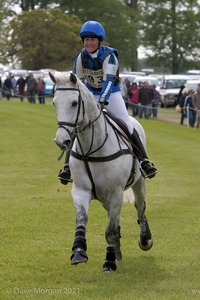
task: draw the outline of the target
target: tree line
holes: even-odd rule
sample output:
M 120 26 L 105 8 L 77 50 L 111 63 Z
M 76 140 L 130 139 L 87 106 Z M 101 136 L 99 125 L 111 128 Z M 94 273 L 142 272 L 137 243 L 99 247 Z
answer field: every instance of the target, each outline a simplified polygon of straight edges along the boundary
M 20 61 L 22 68 L 29 69 L 53 68 L 59 70 L 72 69 L 73 58 L 82 47 L 82 43 L 79 37 L 79 32 L 82 24 L 88 20 L 96 20 L 100 22 L 104 25 L 106 32 L 106 40 L 105 44 L 118 49 L 121 67 L 136 70 L 138 69 L 138 46 L 144 46 L 146 50 L 146 62 L 147 66 L 167 68 L 174 74 L 182 72 L 190 68 L 195 68 L 200 69 L 200 6 L 198 0 L 179 1 L 175 0 L 166 1 L 160 0 L 104 0 L 96 2 L 89 0 L 86 1 L 76 0 L 1 0 L 0 5 L 0 62 L 5 64 L 9 63 L 16 64 Z M 16 7 L 20 8 L 21 12 L 17 14 Z

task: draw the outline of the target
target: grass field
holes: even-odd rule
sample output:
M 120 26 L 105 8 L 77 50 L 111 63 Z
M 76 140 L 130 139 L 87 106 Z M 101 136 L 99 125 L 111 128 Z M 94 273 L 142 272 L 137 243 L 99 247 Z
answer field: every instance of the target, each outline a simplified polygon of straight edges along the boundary
M 12 101 L 0 100 L 0 177 L 1 245 L 0 276 L 1 300 L 8 299 L 38 299 L 129 300 L 140 299 L 165 300 L 200 299 L 199 233 L 200 229 L 199 215 L 200 207 L 199 195 L 200 171 L 199 147 L 200 143 L 200 131 L 171 122 L 158 120 L 141 120 L 147 135 L 148 152 L 151 159 L 160 171 L 154 179 L 146 181 L 147 191 L 147 208 L 146 212 L 154 241 L 153 248 L 148 252 L 143 252 L 137 245 L 139 234 L 136 212 L 132 203 L 127 203 L 123 205 L 121 216 L 123 261 L 117 264 L 117 272 L 108 274 L 102 273 L 102 266 L 104 261 L 106 245 L 104 231 L 107 225 L 107 218 L 106 213 L 98 202 L 94 201 L 90 207 L 87 231 L 88 254 L 89 260 L 87 264 L 82 264 L 75 267 L 70 265 L 71 249 L 74 237 L 75 223 L 75 210 L 70 192 L 70 185 L 64 187 L 57 179 L 57 174 L 64 161 L 58 162 L 57 158 L 60 152 L 53 142 L 56 131 L 56 120 L 54 108 L 50 105 L 34 105 Z

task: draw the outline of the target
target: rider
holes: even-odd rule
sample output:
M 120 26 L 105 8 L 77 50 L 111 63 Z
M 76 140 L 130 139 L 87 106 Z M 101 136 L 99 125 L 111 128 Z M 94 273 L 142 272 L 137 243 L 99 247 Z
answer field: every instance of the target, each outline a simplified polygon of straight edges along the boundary
M 140 169 L 144 178 L 153 178 L 157 172 L 157 170 L 153 163 L 150 162 L 139 136 L 136 130 L 131 123 L 129 117 L 124 101 L 121 94 L 119 82 L 119 60 L 118 53 L 116 49 L 101 45 L 101 43 L 105 38 L 105 31 L 103 26 L 99 22 L 93 21 L 89 21 L 84 23 L 81 29 L 80 34 L 84 47 L 74 60 L 74 66 L 73 71 L 77 76 L 81 80 L 85 83 L 87 87 L 93 94 L 96 101 L 102 106 L 107 105 L 107 108 L 118 118 L 125 122 L 132 137 L 133 144 L 135 145 L 134 152 L 140 163 Z M 69 163 L 70 149 L 69 149 L 66 156 L 65 164 L 62 170 L 60 170 L 58 177 L 64 185 L 71 181 L 71 176 L 68 161 Z

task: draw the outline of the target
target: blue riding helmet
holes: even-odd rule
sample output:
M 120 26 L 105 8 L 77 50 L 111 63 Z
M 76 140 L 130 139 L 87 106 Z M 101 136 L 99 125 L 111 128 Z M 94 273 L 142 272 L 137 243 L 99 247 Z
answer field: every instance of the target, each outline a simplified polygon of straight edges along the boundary
M 105 40 L 106 35 L 105 32 L 104 28 L 101 23 L 94 21 L 86 21 L 88 22 L 84 23 L 81 29 L 80 33 L 80 37 L 83 39 L 87 37 L 96 37 L 100 39 L 101 41 Z

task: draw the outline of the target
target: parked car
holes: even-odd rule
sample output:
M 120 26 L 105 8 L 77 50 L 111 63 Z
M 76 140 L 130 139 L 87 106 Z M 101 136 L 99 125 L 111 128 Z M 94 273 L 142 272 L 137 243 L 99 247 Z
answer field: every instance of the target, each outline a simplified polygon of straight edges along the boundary
M 186 81 L 185 86 L 188 90 L 193 90 L 195 92 L 197 91 L 197 87 L 199 83 L 200 85 L 200 79 L 190 79 Z
M 188 70 L 186 73 L 186 75 L 193 75 L 200 76 L 200 70 L 194 70 L 196 69 L 192 70 Z
M 160 87 L 159 91 L 161 96 L 161 107 L 175 106 L 177 103 L 177 99 L 180 88 L 181 85 L 185 85 L 186 82 L 189 78 L 189 76 L 179 74 L 181 75 L 167 75 L 163 76 L 162 81 L 161 79 Z
M 54 84 L 49 76 L 45 76 L 43 79 L 45 83 L 45 95 L 52 96 L 54 95 Z

